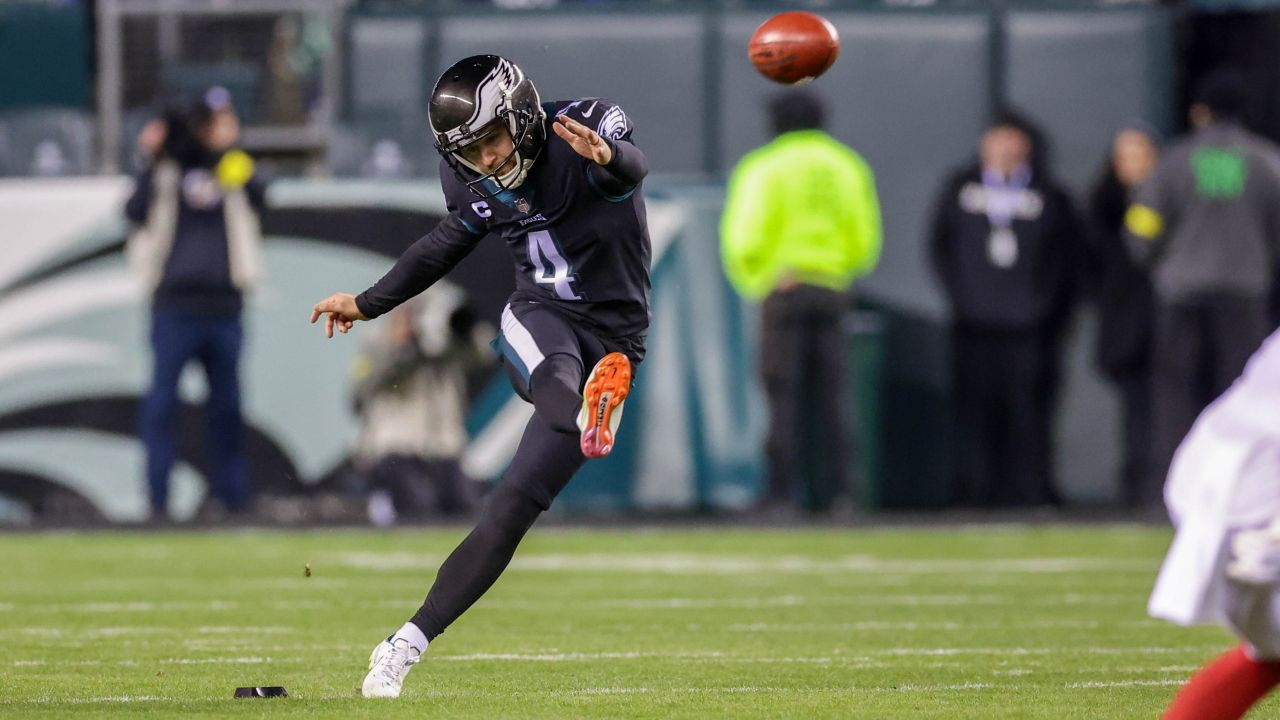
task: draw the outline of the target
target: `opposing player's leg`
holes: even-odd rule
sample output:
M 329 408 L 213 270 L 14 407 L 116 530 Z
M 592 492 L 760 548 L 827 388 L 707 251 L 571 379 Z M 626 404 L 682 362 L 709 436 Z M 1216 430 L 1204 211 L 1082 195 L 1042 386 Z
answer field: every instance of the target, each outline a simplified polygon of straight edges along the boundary
M 1195 674 L 1179 692 L 1161 720 L 1237 720 L 1245 715 L 1249 709 L 1271 691 L 1280 681 L 1280 663 L 1252 659 L 1243 645 L 1231 650 L 1212 661 Z

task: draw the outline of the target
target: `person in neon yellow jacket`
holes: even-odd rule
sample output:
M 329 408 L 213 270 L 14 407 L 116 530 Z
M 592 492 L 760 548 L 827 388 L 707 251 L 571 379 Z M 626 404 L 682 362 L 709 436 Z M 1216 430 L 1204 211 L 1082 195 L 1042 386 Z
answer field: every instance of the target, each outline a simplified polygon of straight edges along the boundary
M 854 279 L 870 273 L 878 262 L 882 244 L 881 219 L 872 170 L 857 153 L 822 131 L 824 110 L 819 98 L 806 91 L 791 91 L 775 98 L 768 106 L 775 139 L 745 156 L 732 173 L 720 228 L 722 258 L 728 278 L 739 294 L 751 301 L 762 301 L 759 363 L 770 407 L 768 488 L 762 503 L 769 511 L 788 512 L 798 495 L 797 473 L 801 420 L 801 396 L 805 386 L 815 387 L 826 455 L 823 471 L 838 493 L 847 490 L 845 475 L 848 454 L 844 404 L 845 344 L 841 323 L 851 304 L 849 290 Z

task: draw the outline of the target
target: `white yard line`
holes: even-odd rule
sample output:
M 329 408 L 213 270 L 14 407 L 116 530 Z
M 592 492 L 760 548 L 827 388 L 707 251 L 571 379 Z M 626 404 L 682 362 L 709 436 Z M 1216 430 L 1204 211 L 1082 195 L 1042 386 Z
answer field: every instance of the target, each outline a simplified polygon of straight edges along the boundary
M 1197 647 L 1041 648 L 1014 647 L 1010 648 L 970 647 L 920 648 L 899 647 L 895 648 L 858 650 L 856 655 L 810 656 L 742 656 L 714 651 L 700 652 L 558 652 L 554 651 L 527 653 L 476 653 L 460 655 L 429 655 L 426 659 L 430 661 L 462 661 L 577 662 L 600 660 L 664 659 L 688 661 L 734 663 L 759 663 L 866 664 L 875 657 L 942 656 L 966 655 L 1007 656 L 1100 654 L 1113 655 L 1136 654 L 1198 654 L 1220 650 L 1218 646 Z
M 199 659 L 185 658 L 171 658 L 160 660 L 161 664 L 193 665 L 198 664 L 260 664 L 271 663 L 283 660 L 288 661 L 294 660 L 300 661 L 306 658 L 278 658 L 274 659 L 270 657 L 238 657 L 230 658 L 220 657 L 218 658 L 203 658 Z
M 1064 687 L 1076 689 L 1095 688 L 1110 688 L 1144 686 L 1180 686 L 1184 684 L 1186 680 L 1129 680 L 1125 681 L 1101 682 L 1068 683 Z
M 1083 595 L 1079 594 L 1049 595 L 1029 599 L 990 594 L 869 594 L 850 595 L 711 598 L 626 598 L 586 601 L 576 601 L 551 598 L 535 600 L 484 598 L 477 603 L 477 607 L 494 609 L 595 608 L 617 608 L 642 610 L 681 609 L 754 608 L 807 605 L 816 606 L 859 606 L 884 605 L 928 606 L 1022 604 L 1047 605 L 1111 605 L 1146 601 L 1147 593 Z M 325 600 L 299 600 L 244 604 L 238 601 L 184 602 L 157 603 L 145 601 L 128 602 L 31 605 L 21 609 L 29 612 L 52 613 L 131 613 L 165 611 L 235 611 L 247 606 L 258 606 L 278 610 L 320 610 L 335 607 L 338 603 Z M 378 601 L 377 607 L 393 609 L 415 609 L 422 603 L 417 594 L 411 599 Z M 1154 626 L 1160 623 L 1145 621 Z
M 332 606 L 333 602 L 321 601 L 305 600 L 307 601 L 279 601 L 270 603 L 269 607 L 278 610 L 303 610 L 324 609 Z M 422 603 L 419 601 L 418 606 Z
M 1018 689 L 1019 686 L 996 685 L 985 683 L 963 683 L 950 685 L 912 685 L 830 688 L 797 688 L 758 686 L 688 687 L 660 688 L 638 687 L 606 687 L 509 693 L 454 691 L 406 691 L 405 697 L 493 697 L 501 695 L 511 697 L 568 697 L 608 695 L 669 694 L 706 694 L 710 695 L 757 694 L 829 694 L 846 695 L 872 693 L 921 693 L 984 690 L 999 687 L 1003 689 Z M 86 698 L 61 698 L 45 697 L 30 699 L 12 699 L 0 700 L 0 705 L 88 704 L 97 703 L 162 702 L 180 702 L 229 700 L 224 697 L 208 697 L 168 698 L 152 696 L 109 696 Z M 350 695 L 305 696 L 298 694 L 297 699 L 320 700 L 349 699 Z
M 295 628 L 282 626 L 258 627 L 205 626 L 198 629 L 197 632 L 204 634 L 220 634 L 243 633 L 249 635 L 290 633 L 295 632 Z
M 68 630 L 60 628 L 44 628 L 40 627 L 12 628 L 0 632 L 0 638 L 13 638 L 21 636 L 36 637 L 48 639 L 66 637 L 73 637 L 79 640 L 90 639 L 112 638 L 124 635 L 141 634 L 175 634 L 183 631 L 176 628 L 142 626 L 128 627 L 116 627 L 94 628 L 82 630 Z
M 240 609 L 240 603 L 233 601 L 177 602 L 156 603 L 139 601 L 135 602 L 57 604 L 48 604 L 30 605 L 26 609 L 31 612 L 111 613 L 202 610 L 224 611 Z
M 1098 629 L 1104 627 L 1154 627 L 1168 624 L 1161 621 L 1123 621 L 1115 622 L 1063 620 L 1055 621 L 969 623 L 941 622 L 883 622 L 871 621 L 829 624 L 805 623 L 796 624 L 742 623 L 730 625 L 727 629 L 736 632 L 765 632 L 788 633 L 821 632 L 906 631 L 962 631 L 1016 629 Z
M 476 606 L 497 609 L 539 609 L 547 607 L 648 609 L 673 609 L 760 608 L 810 605 L 814 606 L 879 605 L 937 606 L 1005 604 L 1008 600 L 1002 596 L 958 594 L 951 595 L 878 594 L 810 597 L 790 595 L 773 597 L 723 598 L 673 598 L 617 599 L 589 601 L 482 599 Z
M 510 572 L 598 572 L 737 575 L 770 573 L 795 574 L 869 573 L 876 574 L 1011 574 L 1155 572 L 1159 566 L 1159 561 L 1141 559 L 1055 558 L 1011 558 L 980 560 L 918 560 L 884 559 L 861 555 L 829 560 L 800 556 L 766 557 L 677 553 L 638 554 L 622 553 L 593 553 L 589 554 L 518 554 L 507 567 Z M 406 570 L 435 570 L 443 560 L 443 556 L 402 552 L 350 552 L 336 555 L 336 562 L 356 569 L 389 571 Z
M 1020 691 L 1024 686 L 986 683 L 966 682 L 961 684 L 933 685 L 901 684 L 903 685 L 836 688 L 797 688 L 758 686 L 692 687 L 657 688 L 641 687 L 605 687 L 511 693 L 511 696 L 536 697 L 580 697 L 621 695 L 702 694 L 712 695 L 755 694 L 803 695 L 824 694 L 848 695 L 878 693 L 926 693 L 971 691 L 995 689 Z M 180 702 L 226 700 L 226 697 L 188 698 L 170 698 L 143 695 L 139 696 L 127 695 L 83 698 L 61 698 L 45 697 L 29 699 L 0 699 L 0 705 L 40 705 L 157 702 Z M 1182 686 L 1183 680 L 1129 680 L 1127 681 L 1069 683 L 1061 686 L 1070 689 L 1099 689 L 1153 686 Z M 408 690 L 405 697 L 479 697 L 500 695 L 492 692 L 442 691 L 419 691 Z M 330 695 L 305 698 L 312 700 L 348 699 L 350 695 Z
M 79 698 L 55 698 L 49 697 L 21 700 L 0 700 L 0 704 L 9 705 L 44 704 L 80 704 L 103 703 L 122 703 L 171 700 L 170 699 L 151 696 L 109 696 L 107 697 Z

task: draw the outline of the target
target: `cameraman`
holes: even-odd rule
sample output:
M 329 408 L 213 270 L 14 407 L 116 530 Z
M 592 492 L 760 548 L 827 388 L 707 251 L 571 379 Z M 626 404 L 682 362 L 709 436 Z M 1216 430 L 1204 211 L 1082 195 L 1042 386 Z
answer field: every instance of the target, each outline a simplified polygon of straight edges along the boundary
M 262 271 L 260 215 L 265 205 L 265 188 L 247 154 L 233 148 L 239 136 L 239 123 L 226 90 L 215 86 L 187 111 L 169 110 L 145 127 L 138 140 L 140 150 L 151 162 L 139 176 L 125 210 L 133 226 L 127 246 L 131 262 L 152 294 L 153 381 L 140 411 L 140 436 L 147 449 L 147 475 L 153 521 L 165 519 L 169 474 L 175 460 L 179 378 L 186 363 L 194 358 L 202 364 L 208 380 L 207 419 L 210 492 L 233 514 L 247 509 L 251 489 L 245 457 L 239 390 L 238 368 L 242 345 L 241 313 L 244 293 L 254 288 Z

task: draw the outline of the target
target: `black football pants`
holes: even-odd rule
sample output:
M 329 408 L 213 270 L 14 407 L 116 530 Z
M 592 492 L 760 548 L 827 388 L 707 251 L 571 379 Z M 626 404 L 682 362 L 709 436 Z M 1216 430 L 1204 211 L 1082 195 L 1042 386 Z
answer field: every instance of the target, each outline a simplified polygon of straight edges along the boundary
M 503 312 L 501 335 L 496 343 L 516 393 L 534 405 L 535 413 L 527 425 L 514 458 L 490 496 L 478 524 L 443 563 L 421 609 L 410 619 L 432 641 L 487 591 L 506 568 L 523 536 L 585 463 L 576 422 L 586 370 L 611 351 L 602 340 L 541 304 L 515 301 Z M 631 358 L 633 374 L 639 360 Z
M 769 466 L 767 502 L 795 502 L 799 496 L 799 472 L 803 428 L 812 427 L 822 436 L 812 445 L 823 453 L 817 468 L 831 484 L 835 495 L 848 494 L 847 467 L 850 454 L 846 418 L 846 338 L 841 325 L 850 305 L 848 294 L 810 285 L 801 285 L 788 291 L 775 291 L 761 304 L 760 369 L 769 405 L 770 420 L 766 448 Z M 807 387 L 815 416 L 810 424 L 803 418 Z M 813 488 L 815 498 L 820 494 Z
M 1050 330 L 1007 331 L 957 324 L 952 333 L 953 377 L 960 460 L 960 474 L 955 500 L 960 505 L 984 507 L 1036 506 L 1054 503 L 1057 499 L 1052 480 L 1051 414 L 1058 376 L 1058 335 Z

